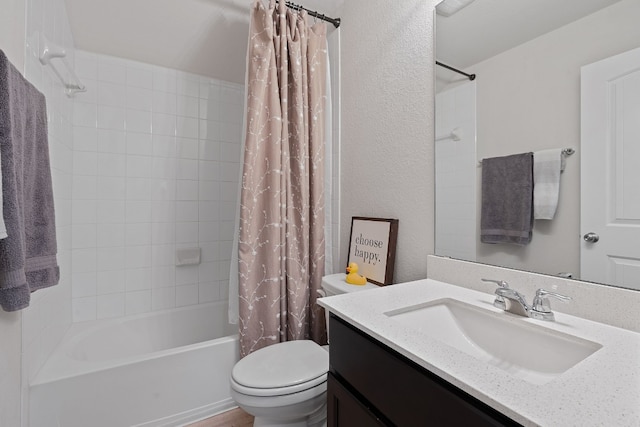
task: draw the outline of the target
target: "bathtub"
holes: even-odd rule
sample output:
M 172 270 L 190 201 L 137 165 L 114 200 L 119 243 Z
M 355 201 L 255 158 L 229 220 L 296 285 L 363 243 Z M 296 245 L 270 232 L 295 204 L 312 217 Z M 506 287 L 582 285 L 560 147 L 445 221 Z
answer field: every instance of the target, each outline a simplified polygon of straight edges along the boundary
M 227 323 L 227 306 L 223 302 L 200 305 L 121 318 L 73 324 L 57 348 L 30 384 L 29 415 L 29 427 L 105 427 L 132 426 L 145 427 L 178 426 L 202 419 L 235 406 L 230 396 L 228 379 L 233 366 L 239 358 L 237 328 Z

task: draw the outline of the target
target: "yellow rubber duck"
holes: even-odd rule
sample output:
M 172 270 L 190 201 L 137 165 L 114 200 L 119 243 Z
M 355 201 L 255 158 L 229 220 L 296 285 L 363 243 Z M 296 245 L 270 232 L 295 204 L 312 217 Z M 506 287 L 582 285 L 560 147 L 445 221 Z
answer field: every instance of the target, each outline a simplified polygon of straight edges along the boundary
M 357 285 L 366 285 L 367 281 L 366 277 L 358 274 L 358 267 L 357 263 L 352 262 L 346 269 L 347 276 L 346 277 L 346 282 L 350 284 Z

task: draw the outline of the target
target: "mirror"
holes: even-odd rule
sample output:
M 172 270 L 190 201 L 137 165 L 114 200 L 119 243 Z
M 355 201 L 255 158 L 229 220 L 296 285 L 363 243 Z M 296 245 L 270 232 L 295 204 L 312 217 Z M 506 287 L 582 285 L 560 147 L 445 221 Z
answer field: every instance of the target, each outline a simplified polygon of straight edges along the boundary
M 585 167 L 587 146 L 581 148 L 581 67 L 603 60 L 640 47 L 640 0 L 467 0 L 454 2 L 467 5 L 449 16 L 436 15 L 436 59 L 440 62 L 477 77 L 473 80 L 439 65 L 436 70 L 436 255 L 552 275 L 569 275 L 573 278 L 640 290 L 640 255 L 609 257 L 599 269 L 611 273 L 611 278 L 581 273 L 581 254 L 592 250 L 594 246 L 582 239 L 589 230 L 581 229 L 581 201 L 581 191 L 590 191 L 584 184 L 594 171 L 602 169 L 598 163 Z M 535 220 L 531 242 L 525 245 L 480 243 L 480 220 L 482 159 L 542 150 L 572 148 L 575 154 L 565 157 L 565 170 L 560 176 L 558 205 L 553 220 Z M 631 209 L 620 223 L 640 227 L 640 207 Z M 627 204 L 640 206 L 638 188 L 640 178 L 637 173 L 630 179 L 636 195 Z M 617 240 L 614 248 L 640 245 Z M 640 71 L 636 79 L 640 87 Z M 639 91 L 634 105 L 638 106 Z

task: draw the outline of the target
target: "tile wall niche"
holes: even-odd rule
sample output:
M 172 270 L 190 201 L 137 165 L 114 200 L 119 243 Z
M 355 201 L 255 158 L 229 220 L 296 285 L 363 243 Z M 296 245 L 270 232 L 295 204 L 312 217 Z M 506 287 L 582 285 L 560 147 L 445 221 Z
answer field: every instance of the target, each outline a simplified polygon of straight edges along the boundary
M 89 90 L 75 97 L 73 121 L 73 160 L 72 257 L 73 263 L 72 310 L 74 322 L 115 317 L 228 299 L 228 278 L 239 173 L 244 86 L 147 64 L 78 50 L 75 59 L 75 71 Z M 175 249 L 192 247 L 202 248 L 202 263 L 194 266 L 175 266 Z

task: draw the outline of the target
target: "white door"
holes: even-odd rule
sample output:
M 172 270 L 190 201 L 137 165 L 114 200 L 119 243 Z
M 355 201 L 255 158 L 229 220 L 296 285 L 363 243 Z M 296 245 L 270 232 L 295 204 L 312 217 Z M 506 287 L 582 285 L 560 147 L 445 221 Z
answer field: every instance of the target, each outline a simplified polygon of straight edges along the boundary
M 582 67 L 581 75 L 581 280 L 612 284 L 640 290 L 640 48 Z

